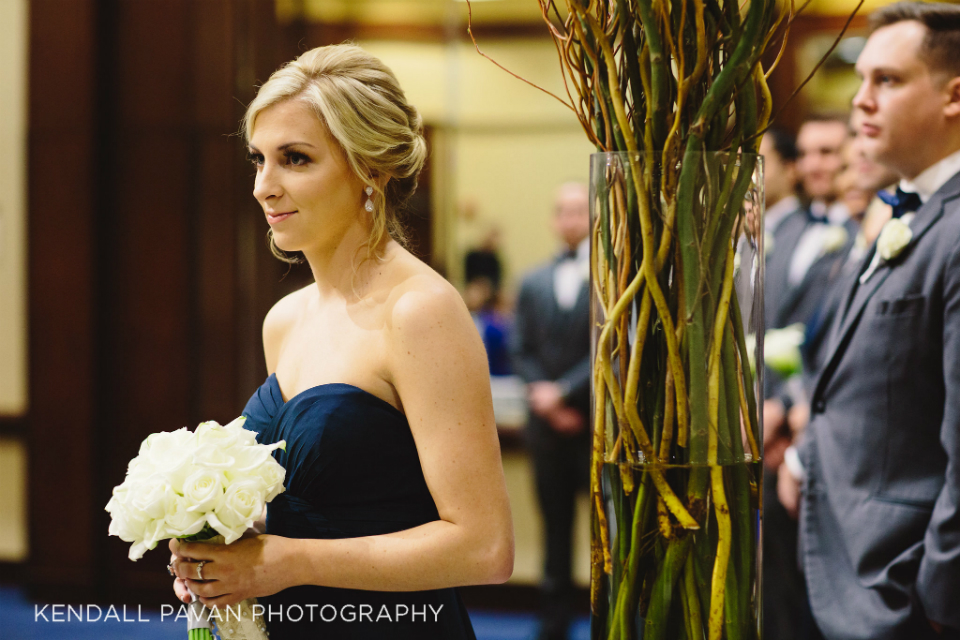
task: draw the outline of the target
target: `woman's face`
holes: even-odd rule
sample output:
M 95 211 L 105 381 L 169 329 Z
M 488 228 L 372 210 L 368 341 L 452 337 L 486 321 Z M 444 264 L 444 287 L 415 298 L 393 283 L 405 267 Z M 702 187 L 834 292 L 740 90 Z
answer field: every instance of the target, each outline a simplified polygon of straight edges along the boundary
M 339 148 L 315 114 L 305 103 L 297 100 L 288 100 L 263 110 L 256 118 L 249 146 L 250 157 L 257 169 L 253 194 L 261 205 L 271 227 L 276 245 L 284 251 L 303 251 L 307 253 L 320 249 L 326 244 L 335 244 L 351 226 L 359 221 L 365 200 L 364 185 L 349 167 Z

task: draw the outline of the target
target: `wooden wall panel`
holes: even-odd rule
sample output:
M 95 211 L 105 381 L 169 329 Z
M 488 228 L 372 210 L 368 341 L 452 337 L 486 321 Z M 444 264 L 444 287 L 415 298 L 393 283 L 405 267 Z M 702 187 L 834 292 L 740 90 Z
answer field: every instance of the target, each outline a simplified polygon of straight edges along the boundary
M 31 395 L 28 438 L 29 450 L 30 545 L 29 578 L 35 585 L 85 587 L 92 585 L 95 565 L 92 493 L 94 462 L 91 442 L 95 424 L 94 383 L 91 375 L 95 362 L 93 290 L 93 256 L 97 243 L 94 231 L 95 212 L 92 186 L 94 177 L 95 47 L 96 14 L 94 0 L 35 0 L 30 6 L 28 234 L 29 250 L 29 370 Z
M 259 325 L 284 270 L 272 260 L 259 236 L 267 229 L 251 193 L 252 177 L 236 132 L 244 103 L 252 99 L 255 82 L 278 66 L 279 32 L 273 23 L 272 0 L 36 0 L 31 6 L 30 205 L 31 449 L 31 561 L 25 576 L 35 596 L 81 601 L 172 600 L 162 549 L 133 564 L 126 557 L 129 544 L 107 536 L 108 515 L 102 510 L 144 437 L 152 432 L 194 425 L 202 419 L 232 420 L 263 378 Z M 248 363 L 248 380 L 242 377 L 240 363 Z M 66 541 L 63 520 L 71 522 Z

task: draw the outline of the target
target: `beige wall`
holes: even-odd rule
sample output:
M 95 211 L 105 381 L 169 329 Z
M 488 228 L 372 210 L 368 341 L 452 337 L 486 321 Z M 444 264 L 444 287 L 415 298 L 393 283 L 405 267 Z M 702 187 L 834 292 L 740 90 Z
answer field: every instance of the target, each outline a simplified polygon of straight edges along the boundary
M 419 108 L 426 123 L 436 128 L 438 138 L 431 164 L 440 193 L 435 193 L 438 242 L 449 250 L 444 255 L 447 272 L 456 283 L 462 274 L 462 253 L 476 234 L 469 233 L 459 215 L 465 204 L 475 207 L 482 228 L 499 227 L 509 290 L 520 273 L 550 256 L 557 246 L 549 228 L 554 191 L 559 182 L 587 179 L 589 155 L 593 150 L 572 112 L 552 98 L 514 78 L 477 53 L 472 44 L 461 42 L 449 44 L 420 44 L 384 41 L 368 41 L 359 43 L 394 69 L 411 102 Z M 512 71 L 565 98 L 556 51 L 548 39 L 511 39 L 479 43 L 484 52 Z
M 27 0 L 2 0 L 0 4 L 0 133 L 0 221 L 0 416 L 21 416 L 27 410 L 26 358 L 26 211 L 25 192 L 26 188 L 27 22 Z M 26 452 L 23 442 L 16 438 L 0 438 L 0 561 L 17 561 L 25 559 L 27 554 L 26 477 Z
M 27 50 L 26 33 L 27 0 L 4 0 L 0 5 L 0 118 L 0 198 L 0 416 L 21 415 L 26 411 L 27 400 L 26 377 L 25 269 L 26 253 L 26 205 L 25 201 L 26 139 L 26 54 Z

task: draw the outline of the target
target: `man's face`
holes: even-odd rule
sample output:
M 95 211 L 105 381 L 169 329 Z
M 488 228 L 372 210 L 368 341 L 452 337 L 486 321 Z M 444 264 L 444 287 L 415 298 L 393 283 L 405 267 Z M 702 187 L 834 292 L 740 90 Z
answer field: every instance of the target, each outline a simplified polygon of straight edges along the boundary
M 797 180 L 796 163 L 792 161 L 785 161 L 776 150 L 772 141 L 772 137 L 766 136 L 761 141 L 759 152 L 764 158 L 764 192 L 767 205 L 771 206 L 784 198 L 794 194 Z
M 573 248 L 589 235 L 590 226 L 588 193 L 585 186 L 570 184 L 561 188 L 557 196 L 555 207 L 554 227 L 557 234 L 566 245 Z
M 837 178 L 844 168 L 842 151 L 848 136 L 847 125 L 838 121 L 811 121 L 802 125 L 797 138 L 799 157 L 797 164 L 797 170 L 805 192 L 812 198 L 832 202 L 838 198 Z
M 858 132 L 864 136 L 863 148 L 867 156 L 890 167 L 903 177 L 912 178 L 945 155 L 940 145 L 950 136 L 944 136 L 950 104 L 950 78 L 946 73 L 932 71 L 919 54 L 928 29 L 917 21 L 903 21 L 876 30 L 869 38 L 856 64 L 856 69 L 863 82 L 853 101 Z

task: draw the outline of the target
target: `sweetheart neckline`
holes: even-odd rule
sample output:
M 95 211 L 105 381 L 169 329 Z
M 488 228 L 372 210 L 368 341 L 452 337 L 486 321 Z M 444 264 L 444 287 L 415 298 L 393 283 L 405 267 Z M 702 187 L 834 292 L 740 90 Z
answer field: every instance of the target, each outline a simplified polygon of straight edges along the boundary
M 281 400 L 285 406 L 307 394 L 335 387 L 345 388 L 357 392 L 374 400 L 386 407 L 398 416 L 406 420 L 405 414 L 386 400 L 362 388 L 352 384 L 343 382 L 332 382 L 322 383 L 306 389 L 298 393 L 286 400 L 283 397 L 283 392 L 278 379 L 276 373 L 271 373 L 268 377 L 268 382 L 272 379 L 276 387 Z

